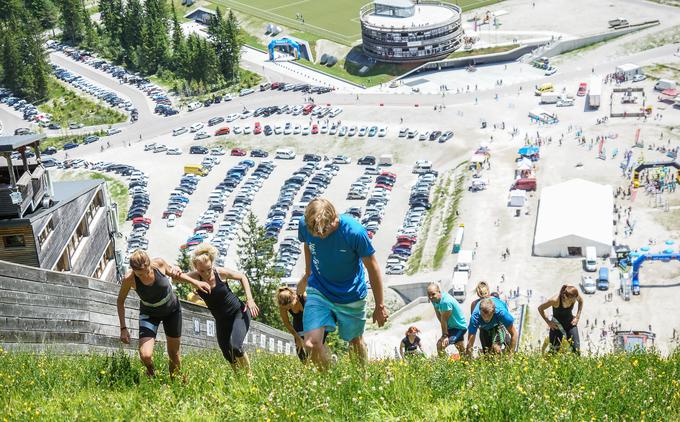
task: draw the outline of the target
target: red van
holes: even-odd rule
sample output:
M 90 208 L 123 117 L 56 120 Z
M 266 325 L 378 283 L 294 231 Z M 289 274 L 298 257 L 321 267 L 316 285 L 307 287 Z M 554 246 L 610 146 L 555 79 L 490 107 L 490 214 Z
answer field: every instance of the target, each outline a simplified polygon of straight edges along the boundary
M 516 190 L 535 191 L 537 187 L 537 183 L 535 178 L 526 178 L 522 179 L 517 179 L 511 188 L 512 190 Z

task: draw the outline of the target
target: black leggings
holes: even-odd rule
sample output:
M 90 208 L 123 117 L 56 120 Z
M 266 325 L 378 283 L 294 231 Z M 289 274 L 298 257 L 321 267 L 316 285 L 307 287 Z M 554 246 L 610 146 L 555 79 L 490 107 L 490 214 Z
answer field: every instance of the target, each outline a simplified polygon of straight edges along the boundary
M 243 344 L 249 329 L 250 321 L 250 310 L 243 312 L 240 310 L 232 314 L 226 315 L 219 319 L 216 318 L 216 333 L 218 344 L 226 360 L 231 363 L 235 363 L 236 359 L 244 356 Z
M 574 326 L 568 329 L 565 329 L 566 333 L 566 338 L 570 343 L 571 350 L 575 353 L 580 354 L 580 340 L 577 326 Z M 555 351 L 559 350 L 563 342 L 564 336 L 561 330 L 555 330 L 551 329 L 549 333 L 549 339 L 553 349 Z

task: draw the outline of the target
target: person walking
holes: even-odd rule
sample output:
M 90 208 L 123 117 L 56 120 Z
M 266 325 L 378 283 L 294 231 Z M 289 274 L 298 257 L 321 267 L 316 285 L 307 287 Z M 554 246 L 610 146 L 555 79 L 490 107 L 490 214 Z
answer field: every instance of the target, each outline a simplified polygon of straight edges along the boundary
M 550 298 L 538 307 L 538 312 L 550 328 L 549 337 L 553 352 L 554 351 L 560 350 L 565 339 L 569 342 L 572 351 L 578 355 L 580 352 L 580 342 L 578 329 L 577 327 L 583 307 L 583 300 L 576 287 L 569 285 L 563 285 L 560 290 L 559 294 Z M 550 319 L 546 316 L 545 311 L 552 306 L 552 316 Z M 574 303 L 578 303 L 578 308 L 575 317 L 573 314 Z
M 420 331 L 416 326 L 412 326 L 407 329 L 404 337 L 400 343 L 400 347 L 399 352 L 402 359 L 403 359 L 407 356 L 415 355 L 419 353 L 424 354 L 421 344 L 421 340 L 419 336 Z
M 480 341 L 485 337 L 489 343 L 482 342 L 483 352 L 501 353 L 503 345 L 506 345 L 505 351 L 509 354 L 513 353 L 517 345 L 518 333 L 514 325 L 514 318 L 510 313 L 505 303 L 497 297 L 487 297 L 479 301 L 471 315 L 468 327 L 468 334 L 466 354 L 470 356 L 475 342 L 477 331 L 481 331 Z
M 307 301 L 303 318 L 305 345 L 311 352 L 312 361 L 321 369 L 327 369 L 330 363 L 330 359 L 323 344 L 324 331 L 335 331 L 337 326 L 339 337 L 350 343 L 350 350 L 363 364 L 367 359 L 367 349 L 363 340 L 366 318 L 366 299 L 368 291 L 363 268 L 366 268 L 375 303 L 372 318 L 381 328 L 389 317 L 384 303 L 382 277 L 372 244 L 365 228 L 353 217 L 345 214 L 339 215 L 331 202 L 322 198 L 316 198 L 309 203 L 299 224 L 298 233 L 299 240 L 304 243 L 305 272 L 297 287 L 297 294 L 302 295 L 307 291 Z
M 301 362 L 306 363 L 308 356 L 304 346 L 304 333 L 303 322 L 304 308 L 307 298 L 306 293 L 302 295 L 298 295 L 294 290 L 289 287 L 283 286 L 278 288 L 276 295 L 276 302 L 278 306 L 282 322 L 288 331 L 294 338 L 296 346 L 297 354 Z M 328 333 L 325 331 L 323 340 L 324 344 Z M 290 319 L 292 316 L 292 324 Z M 328 354 L 328 351 L 323 352 Z
M 215 320 L 216 337 L 224 358 L 230 363 L 235 372 L 239 367 L 250 373 L 250 365 L 248 356 L 242 347 L 249 328 L 251 318 L 257 318 L 259 314 L 259 309 L 252 296 L 248 278 L 243 274 L 227 268 L 213 266 L 218 254 L 216 247 L 204 242 L 192 253 L 192 264 L 195 270 L 187 274 L 192 278 L 197 278 L 209 285 L 210 289 L 206 291 L 198 290 L 198 294 L 205 303 Z M 236 280 L 240 282 L 246 297 L 245 305 L 233 292 L 225 280 Z
M 451 344 L 455 345 L 461 356 L 464 352 L 464 336 L 467 330 L 466 327 L 467 323 L 462 309 L 456 300 L 448 292 L 441 292 L 439 284 L 435 283 L 430 283 L 427 288 L 427 295 L 434 308 L 436 316 L 440 324 L 442 334 L 437 343 L 437 350 L 440 355 L 443 354 L 447 346 Z
M 135 290 L 140 299 L 139 310 L 139 343 L 138 347 L 140 359 L 145 366 L 147 376 L 155 376 L 155 370 L 153 360 L 153 352 L 159 325 L 162 323 L 166 338 L 169 361 L 169 372 L 173 377 L 180 368 L 180 341 L 182 329 L 182 315 L 180 303 L 173 290 L 170 279 L 191 284 L 199 291 L 210 293 L 210 287 L 207 283 L 196 280 L 182 273 L 178 267 L 173 267 L 161 258 L 150 258 L 146 252 L 138 249 L 132 253 L 129 259 L 130 270 L 122 280 L 117 300 L 117 310 L 120 326 L 120 340 L 125 344 L 130 344 L 131 336 L 126 324 L 125 309 L 125 301 L 131 288 Z

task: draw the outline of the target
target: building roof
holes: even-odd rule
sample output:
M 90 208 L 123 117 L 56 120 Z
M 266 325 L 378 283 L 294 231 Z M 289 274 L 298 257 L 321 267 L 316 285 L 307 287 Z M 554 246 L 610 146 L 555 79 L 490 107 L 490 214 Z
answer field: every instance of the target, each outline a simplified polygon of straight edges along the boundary
M 208 9 L 204 7 L 198 7 L 188 12 L 184 17 L 188 19 L 193 19 L 193 17 L 192 16 L 198 12 L 206 13 L 207 14 L 216 15 L 216 13 L 214 10 Z
M 23 146 L 29 145 L 46 137 L 46 134 L 30 134 L 26 135 L 0 136 L 0 152 L 10 152 L 15 150 Z
M 53 185 L 54 195 L 52 198 L 52 205 L 47 208 L 40 207 L 34 212 L 29 214 L 25 214 L 23 218 L 0 219 L 0 227 L 5 227 L 25 225 L 36 219 L 40 218 L 54 211 L 64 205 L 76 199 L 86 193 L 93 190 L 106 182 L 100 179 L 93 180 L 54 182 Z
M 374 3 L 375 4 L 399 8 L 409 8 L 414 6 L 414 5 L 412 0 L 375 0 Z
M 575 236 L 593 240 L 594 242 L 611 245 L 613 238 L 613 191 L 611 185 L 602 185 L 581 179 L 572 179 L 563 183 L 543 188 L 541 192 L 534 243 L 535 245 L 569 236 Z
M 393 7 L 414 7 L 414 14 L 410 16 L 389 16 L 370 13 L 362 16 L 363 21 L 373 26 L 387 28 L 408 28 L 415 29 L 419 27 L 430 27 L 460 19 L 460 15 L 454 5 L 446 3 L 436 4 L 422 4 L 405 6 L 406 1 L 402 0 L 385 0 L 388 2 L 398 2 L 403 5 Z M 373 4 L 377 4 L 386 5 L 385 1 L 381 0 Z

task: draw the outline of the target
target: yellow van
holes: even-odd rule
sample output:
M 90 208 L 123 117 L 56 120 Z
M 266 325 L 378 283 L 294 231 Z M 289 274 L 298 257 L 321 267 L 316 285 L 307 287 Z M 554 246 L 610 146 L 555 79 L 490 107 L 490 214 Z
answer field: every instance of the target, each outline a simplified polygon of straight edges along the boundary
M 186 165 L 184 168 L 184 173 L 187 174 L 193 174 L 201 176 L 205 176 L 209 173 L 207 169 L 202 165 L 198 164 L 200 165 Z
M 554 87 L 552 83 L 544 83 L 536 88 L 535 93 L 535 95 L 540 96 L 541 94 L 554 91 Z

